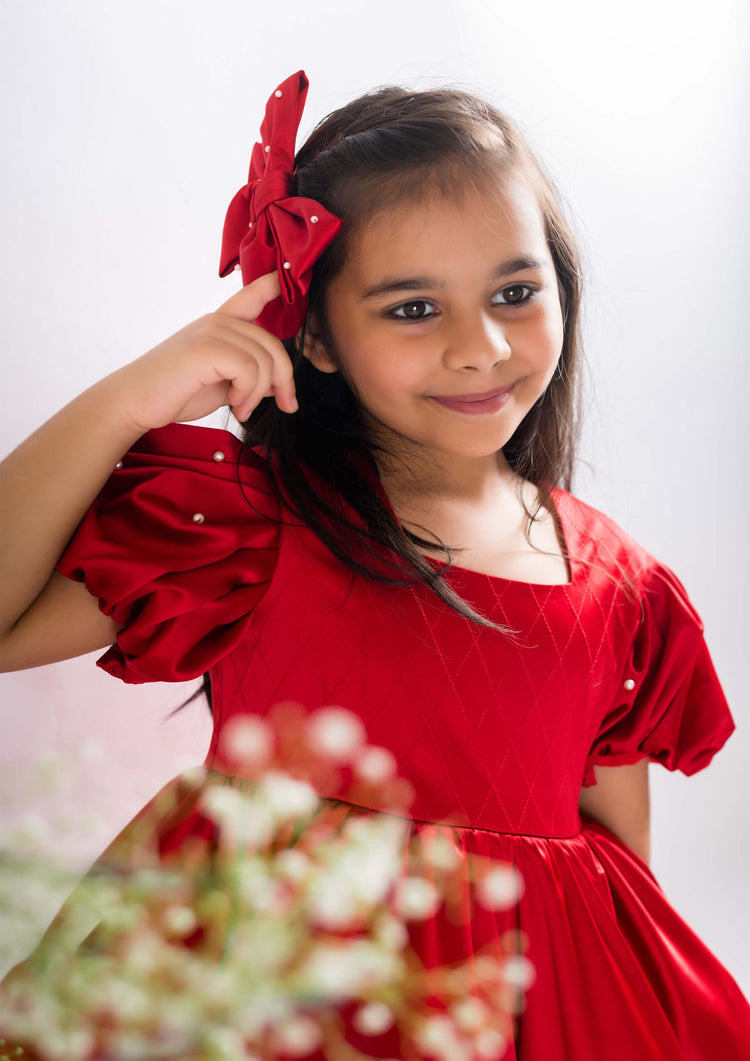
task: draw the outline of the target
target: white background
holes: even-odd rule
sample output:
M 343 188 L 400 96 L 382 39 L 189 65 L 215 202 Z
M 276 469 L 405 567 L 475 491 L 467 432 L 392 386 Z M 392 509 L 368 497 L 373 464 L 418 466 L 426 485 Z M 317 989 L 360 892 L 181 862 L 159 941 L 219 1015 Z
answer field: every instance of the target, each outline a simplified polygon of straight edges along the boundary
M 748 328 L 748 14 L 742 0 L 705 3 L 638 0 L 619 5 L 580 0 L 537 0 L 532 4 L 479 0 L 358 3 L 140 0 L 125 3 L 5 1 L 0 9 L 2 49 L 2 407 L 0 447 L 6 453 L 74 394 L 230 297 L 240 280 L 217 278 L 225 208 L 245 177 L 267 96 L 288 75 L 303 68 L 312 82 L 299 142 L 327 112 L 379 83 L 398 83 L 417 90 L 449 83 L 483 93 L 518 119 L 564 190 L 587 261 L 585 332 L 590 375 L 586 432 L 574 492 L 606 512 L 678 573 L 705 622 L 707 640 L 737 722 L 737 731 L 709 769 L 689 779 L 651 765 L 653 870 L 675 907 L 750 993 L 748 762 L 750 758 L 746 610 L 749 597 L 747 461 Z M 209 737 L 209 714 L 201 701 L 167 722 L 166 716 L 194 686 L 126 687 L 95 669 L 94 656 L 1 678 L 4 771 L 0 794 L 12 819 L 36 805 L 23 780 L 30 757 L 81 750 L 64 795 L 37 804 L 55 843 L 71 850 L 81 870 L 157 789 L 185 766 L 202 761 Z M 93 812 L 100 824 L 82 833 L 81 818 Z M 63 836 L 60 814 L 79 824 Z

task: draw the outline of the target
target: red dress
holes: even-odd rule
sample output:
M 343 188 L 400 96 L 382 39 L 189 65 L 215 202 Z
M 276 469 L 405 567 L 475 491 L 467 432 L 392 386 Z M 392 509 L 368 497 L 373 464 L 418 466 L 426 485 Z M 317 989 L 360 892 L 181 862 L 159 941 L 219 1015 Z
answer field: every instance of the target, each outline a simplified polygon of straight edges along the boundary
M 510 927 L 524 929 L 536 977 L 505 1059 L 597 1061 L 620 1059 L 750 1059 L 750 1007 L 733 978 L 672 908 L 646 863 L 605 826 L 578 814 L 580 786 L 596 784 L 592 764 L 630 764 L 644 757 L 689 775 L 705 768 L 735 728 L 703 637 L 703 625 L 678 578 L 604 515 L 560 488 L 552 495 L 571 561 L 571 583 L 541 586 L 454 568 L 445 576 L 462 596 L 494 620 L 521 630 L 520 645 L 457 615 L 425 587 L 392 587 L 359 577 L 343 566 L 309 529 L 285 513 L 285 527 L 270 521 L 280 509 L 261 467 L 239 462 L 240 444 L 229 432 L 174 424 L 143 436 L 105 486 L 58 564 L 65 576 L 84 581 L 105 612 L 127 626 L 98 664 L 126 682 L 179 681 L 211 671 L 215 731 L 205 765 L 229 774 L 218 739 L 226 720 L 238 713 L 263 713 L 280 700 L 296 700 L 311 709 L 330 703 L 347 707 L 362 717 L 371 743 L 389 748 L 415 789 L 414 824 L 439 823 L 466 849 L 517 865 L 526 887 L 519 906 L 510 912 L 476 908 L 468 931 L 453 930 L 437 920 L 420 925 L 413 938 L 426 964 L 454 962 Z M 625 593 L 618 576 L 620 567 L 633 579 L 635 594 Z

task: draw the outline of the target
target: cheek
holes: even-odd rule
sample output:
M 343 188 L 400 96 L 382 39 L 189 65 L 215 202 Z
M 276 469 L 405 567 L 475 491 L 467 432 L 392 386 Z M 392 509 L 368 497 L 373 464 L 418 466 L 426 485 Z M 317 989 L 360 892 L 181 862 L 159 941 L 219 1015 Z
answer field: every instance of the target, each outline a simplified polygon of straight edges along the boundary
M 393 395 L 413 387 L 421 378 L 423 367 L 420 359 L 399 347 L 397 340 L 390 336 L 380 336 L 372 333 L 368 334 L 359 334 L 357 343 L 350 347 L 347 362 L 352 375 L 363 390 Z
M 562 315 L 558 308 L 547 313 L 540 323 L 537 339 L 540 359 L 549 362 L 556 362 L 561 354 L 564 337 L 564 331 Z
M 552 343 L 559 352 L 562 348 L 564 337 L 564 317 L 561 304 L 558 297 L 554 302 L 554 306 L 550 311 L 548 328 Z

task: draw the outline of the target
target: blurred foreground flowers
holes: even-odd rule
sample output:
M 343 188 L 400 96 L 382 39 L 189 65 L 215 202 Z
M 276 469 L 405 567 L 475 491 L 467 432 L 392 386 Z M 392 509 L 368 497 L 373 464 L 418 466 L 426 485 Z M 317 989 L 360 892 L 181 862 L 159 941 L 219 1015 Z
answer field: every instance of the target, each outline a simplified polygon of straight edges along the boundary
M 232 778 L 198 768 L 181 775 L 162 789 L 114 841 L 75 888 L 30 958 L 12 971 L 0 987 L 0 1057 L 57 1061 L 246 1061 L 317 1056 L 345 1061 L 371 1057 L 434 1058 L 450 1061 L 500 1058 L 512 1033 L 512 1014 L 523 1008 L 523 992 L 534 980 L 521 932 L 507 933 L 493 951 L 480 952 L 464 963 L 425 969 L 410 941 L 409 926 L 439 914 L 455 925 L 465 924 L 474 902 L 496 910 L 516 906 L 523 887 L 516 869 L 461 852 L 446 825 L 417 825 L 407 817 L 413 793 L 387 750 L 367 745 L 361 720 L 339 707 L 327 707 L 308 715 L 298 704 L 284 703 L 264 721 L 247 715 L 228 723 L 224 750 L 238 770 Z M 40 852 L 25 862 L 5 839 L 0 849 L 7 891 L 9 873 L 19 895 L 46 870 Z M 338 797 L 319 799 L 321 789 Z

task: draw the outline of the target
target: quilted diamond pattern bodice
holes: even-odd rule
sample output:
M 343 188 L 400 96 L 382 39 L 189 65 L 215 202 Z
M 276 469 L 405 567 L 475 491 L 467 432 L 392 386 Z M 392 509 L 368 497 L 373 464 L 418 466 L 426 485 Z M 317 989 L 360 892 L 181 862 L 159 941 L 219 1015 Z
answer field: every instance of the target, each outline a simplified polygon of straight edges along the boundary
M 518 631 L 516 643 L 455 613 L 426 587 L 393 587 L 355 577 L 331 556 L 314 534 L 305 527 L 284 526 L 273 582 L 257 608 L 245 639 L 212 673 L 217 731 L 234 712 L 263 712 L 279 700 L 297 700 L 309 708 L 335 703 L 355 711 L 364 720 L 370 742 L 389 748 L 417 793 L 413 817 L 503 832 L 549 836 L 572 836 L 580 827 L 577 807 L 586 756 L 600 720 L 625 688 L 628 652 L 640 615 L 638 599 L 629 599 L 613 573 L 610 540 L 578 531 L 574 499 L 563 491 L 555 492 L 556 506 L 571 557 L 572 583 L 565 585 L 540 585 L 511 581 L 455 567 L 446 576 L 457 592 L 487 616 Z M 210 762 L 220 768 L 215 740 Z

